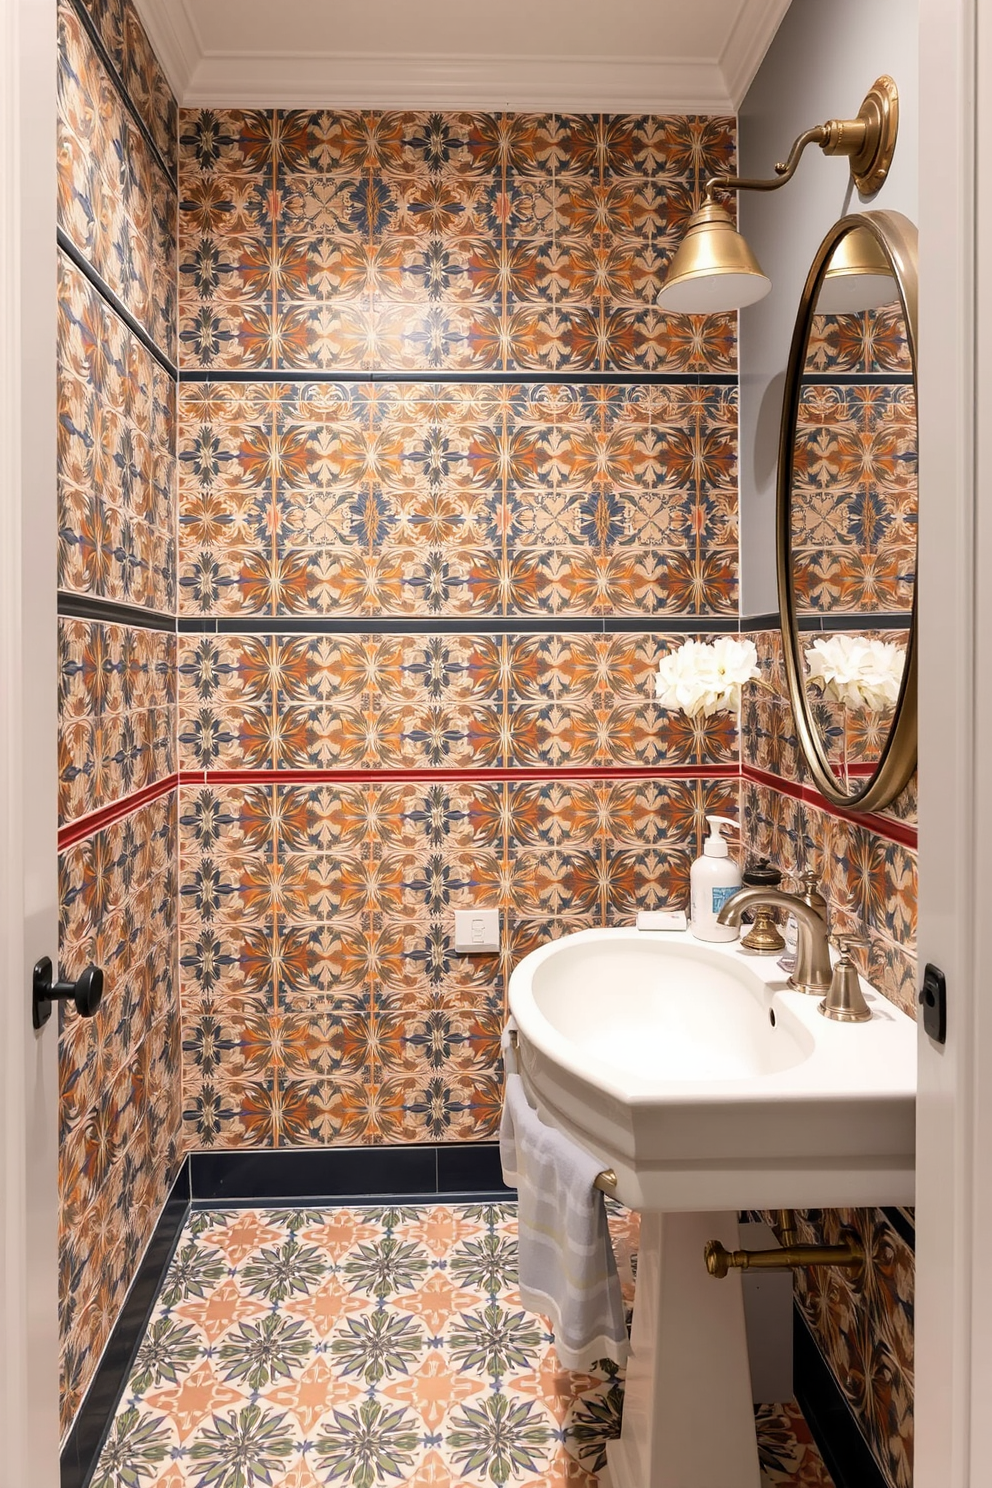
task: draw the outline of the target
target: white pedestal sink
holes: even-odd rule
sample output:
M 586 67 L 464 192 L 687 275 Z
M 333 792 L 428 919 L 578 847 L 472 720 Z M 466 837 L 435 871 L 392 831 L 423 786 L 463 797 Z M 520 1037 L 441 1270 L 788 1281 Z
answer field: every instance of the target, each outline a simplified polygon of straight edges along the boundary
M 858 1025 L 829 1022 L 818 1013 L 818 1000 L 790 990 L 774 958 L 750 957 L 736 945 L 704 945 L 684 932 L 582 931 L 527 955 L 511 976 L 508 999 L 519 1030 L 518 1068 L 543 1120 L 564 1130 L 617 1174 L 617 1198 L 644 1213 L 622 1435 L 607 1454 L 612 1488 L 760 1488 L 739 1274 L 714 1280 L 704 1267 L 703 1244 L 712 1237 L 735 1249 L 739 1209 L 911 1204 L 914 1196 L 916 1032 L 914 1022 L 865 985 L 873 1019 Z

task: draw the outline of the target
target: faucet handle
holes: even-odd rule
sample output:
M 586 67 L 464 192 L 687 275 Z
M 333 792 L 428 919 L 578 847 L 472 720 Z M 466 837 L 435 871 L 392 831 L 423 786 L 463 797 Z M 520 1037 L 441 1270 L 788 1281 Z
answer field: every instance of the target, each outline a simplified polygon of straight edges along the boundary
M 861 990 L 859 973 L 850 956 L 850 948 L 855 945 L 863 945 L 867 943 L 864 937 L 856 934 L 840 934 L 835 937 L 841 949 L 841 956 L 834 968 L 830 987 L 827 995 L 819 1005 L 819 1012 L 831 1020 L 845 1022 L 864 1022 L 871 1020 L 872 1014 Z

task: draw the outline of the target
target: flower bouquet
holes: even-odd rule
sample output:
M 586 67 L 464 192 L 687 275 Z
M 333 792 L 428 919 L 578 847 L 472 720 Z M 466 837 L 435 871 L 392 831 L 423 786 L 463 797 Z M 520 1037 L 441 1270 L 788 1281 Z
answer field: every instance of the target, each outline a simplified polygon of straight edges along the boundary
M 660 660 L 656 680 L 656 696 L 665 708 L 682 710 L 690 717 L 707 717 L 722 711 L 740 712 L 742 686 L 746 682 L 760 678 L 756 647 L 750 639 L 742 641 L 727 637 L 709 643 L 689 641 Z
M 849 789 L 848 738 L 847 715 L 850 708 L 879 713 L 895 706 L 899 697 L 906 654 L 898 644 L 864 636 L 842 634 L 815 640 L 805 651 L 808 681 L 816 686 L 826 701 L 840 704 L 842 716 L 844 784 Z

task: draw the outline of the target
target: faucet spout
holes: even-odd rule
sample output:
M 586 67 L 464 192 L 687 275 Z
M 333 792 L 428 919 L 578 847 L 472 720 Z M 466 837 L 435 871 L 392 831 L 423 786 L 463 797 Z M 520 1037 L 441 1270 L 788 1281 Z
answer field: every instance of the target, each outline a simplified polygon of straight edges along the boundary
M 784 909 L 795 916 L 799 930 L 795 968 L 789 979 L 790 984 L 809 994 L 822 995 L 830 987 L 832 979 L 827 925 L 818 913 L 797 896 L 780 890 L 755 887 L 738 891 L 722 906 L 716 921 L 722 925 L 737 926 L 748 909 L 762 904 Z

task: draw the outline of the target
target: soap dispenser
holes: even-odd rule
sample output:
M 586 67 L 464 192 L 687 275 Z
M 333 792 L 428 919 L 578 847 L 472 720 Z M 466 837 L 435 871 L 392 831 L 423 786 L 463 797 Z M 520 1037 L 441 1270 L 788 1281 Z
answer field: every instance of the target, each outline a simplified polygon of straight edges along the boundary
M 741 868 L 729 855 L 729 848 L 720 831 L 721 826 L 738 827 L 735 821 L 715 815 L 707 815 L 706 820 L 710 828 L 709 836 L 704 840 L 702 855 L 693 862 L 690 872 L 691 906 L 691 932 L 696 939 L 712 942 L 732 942 L 738 938 L 739 927 L 718 925 L 717 917 L 724 904 L 741 888 Z

